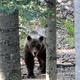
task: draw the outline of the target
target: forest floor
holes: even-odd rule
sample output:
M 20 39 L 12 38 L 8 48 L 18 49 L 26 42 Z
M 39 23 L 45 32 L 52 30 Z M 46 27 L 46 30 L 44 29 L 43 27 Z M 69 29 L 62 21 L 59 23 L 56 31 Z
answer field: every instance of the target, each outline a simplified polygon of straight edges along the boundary
M 58 56 L 57 61 L 57 66 L 58 64 L 57 71 L 57 80 L 75 80 L 75 64 L 74 66 L 75 62 L 75 49 L 61 49 L 59 50 L 58 48 L 57 53 L 57 58 Z M 34 70 L 35 78 L 33 79 L 27 79 L 27 73 L 28 75 L 27 68 L 26 67 L 23 59 L 21 59 L 21 70 L 22 76 L 22 80 L 46 80 L 46 74 L 42 75 L 44 74 L 40 74 L 40 71 L 38 70 L 37 69 L 39 65 L 36 58 L 35 59 L 35 66 Z

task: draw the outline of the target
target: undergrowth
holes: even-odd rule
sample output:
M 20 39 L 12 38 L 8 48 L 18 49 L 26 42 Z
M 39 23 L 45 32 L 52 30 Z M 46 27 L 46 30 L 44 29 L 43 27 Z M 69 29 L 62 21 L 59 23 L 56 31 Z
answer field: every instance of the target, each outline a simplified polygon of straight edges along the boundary
M 67 36 L 66 37 L 63 41 L 63 43 L 68 43 L 70 46 L 70 48 L 74 48 L 75 46 L 74 33 L 74 24 L 73 20 L 66 19 L 58 18 L 57 18 L 56 22 L 57 26 L 61 27 L 62 31 L 63 29 L 64 31 L 65 32 Z M 20 19 L 20 23 L 24 24 L 25 26 L 26 22 L 29 23 L 27 27 L 29 30 L 32 30 L 33 26 L 32 25 L 36 26 L 34 24 L 34 22 L 27 21 L 23 20 L 19 17 Z M 39 22 L 38 23 L 43 26 L 45 26 L 46 22 L 46 18 L 39 18 Z M 20 47 L 22 48 L 24 46 L 22 45 L 24 40 L 25 40 L 25 37 L 21 37 L 21 36 L 25 35 L 21 33 L 18 35 L 20 35 L 20 39 L 19 39 L 21 44 Z M 25 34 L 29 34 L 26 32 L 25 30 Z
M 63 42 L 66 43 L 68 43 L 70 46 L 70 48 L 74 48 L 75 46 L 74 31 L 74 23 L 72 19 L 67 19 L 57 18 L 57 22 L 56 20 L 58 26 L 60 26 L 63 31 L 64 29 L 64 31 L 66 34 L 67 35 Z

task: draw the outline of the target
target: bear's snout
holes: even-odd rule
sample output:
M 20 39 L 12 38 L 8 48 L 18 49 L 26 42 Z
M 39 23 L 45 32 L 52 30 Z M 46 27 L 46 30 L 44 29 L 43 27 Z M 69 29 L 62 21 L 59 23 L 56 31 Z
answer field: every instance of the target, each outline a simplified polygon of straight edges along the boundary
M 37 53 L 38 52 L 34 52 L 35 57 Z
M 35 46 L 32 50 L 32 52 L 33 56 L 37 56 L 38 51 L 36 47 Z

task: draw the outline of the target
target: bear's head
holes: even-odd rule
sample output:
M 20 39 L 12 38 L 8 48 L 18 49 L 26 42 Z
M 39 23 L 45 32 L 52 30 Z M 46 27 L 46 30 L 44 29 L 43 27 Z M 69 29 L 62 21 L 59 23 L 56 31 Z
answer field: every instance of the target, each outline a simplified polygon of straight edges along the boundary
M 45 48 L 44 43 L 44 36 L 40 35 L 35 31 L 34 33 L 34 31 L 28 35 L 27 38 L 27 49 L 33 56 L 37 56 L 38 54 L 39 53 Z

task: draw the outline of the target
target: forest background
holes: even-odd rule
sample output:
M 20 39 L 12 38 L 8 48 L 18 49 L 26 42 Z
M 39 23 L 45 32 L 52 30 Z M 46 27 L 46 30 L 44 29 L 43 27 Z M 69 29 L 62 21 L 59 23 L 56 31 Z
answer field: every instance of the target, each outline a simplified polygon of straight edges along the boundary
M 26 35 L 23 34 L 28 34 L 29 31 L 33 29 L 33 27 L 38 26 L 38 27 L 40 26 L 45 27 L 46 23 L 46 16 L 48 16 L 53 13 L 51 11 L 50 12 L 44 0 L 6 0 L 8 1 L 4 0 L 4 2 L 1 2 L 0 5 L 0 11 L 4 11 L 4 10 L 8 13 L 6 14 L 10 14 L 13 13 L 15 9 L 18 9 L 19 11 L 19 29 L 20 27 L 19 31 L 20 29 L 19 36 L 20 34 L 20 39 L 19 39 L 21 44 L 20 47 L 23 48 L 23 44 L 24 46 L 23 42 L 25 39 Z M 74 40 L 74 12 L 73 14 L 74 10 L 74 5 L 73 0 L 57 0 L 56 10 L 57 18 L 56 22 L 57 24 L 57 35 L 59 36 L 55 37 L 58 39 L 57 42 L 57 48 L 59 48 L 59 49 L 64 47 L 65 48 L 74 48 L 75 41 Z M 60 33 L 61 35 L 59 35 Z M 60 32 L 61 30 L 61 33 Z
M 6 13 L 7 11 L 7 14 L 11 14 L 16 10 L 14 9 L 18 9 L 19 11 L 19 34 L 20 38 L 19 36 L 20 45 L 21 53 L 23 53 L 24 42 L 27 35 L 35 26 L 40 28 L 41 27 L 45 28 L 46 20 L 46 16 L 50 16 L 52 13 L 53 12 L 49 11 L 48 7 L 47 7 L 45 2 L 42 0 L 6 0 L 8 1 L 4 0 L 5 1 L 1 0 L 3 1 L 0 4 L 0 10 L 1 12 L 5 10 Z M 57 50 L 60 49 L 58 50 L 65 49 L 73 49 L 75 48 L 74 31 L 74 7 L 73 0 L 57 0 L 56 11 L 57 16 L 56 19 L 56 24 L 57 24 L 56 28 L 56 32 L 57 36 L 56 35 L 57 43 Z M 21 54 L 21 58 L 23 58 L 23 54 Z M 73 75 L 72 75 L 73 77 L 75 76 Z

